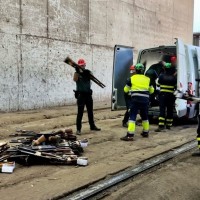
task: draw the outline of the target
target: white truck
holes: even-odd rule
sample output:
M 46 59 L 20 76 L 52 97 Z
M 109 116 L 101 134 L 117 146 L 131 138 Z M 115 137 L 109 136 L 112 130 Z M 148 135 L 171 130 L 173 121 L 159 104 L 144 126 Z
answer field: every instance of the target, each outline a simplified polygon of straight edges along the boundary
M 176 39 L 175 44 L 171 46 L 162 46 L 156 47 L 140 50 L 139 55 L 138 53 L 137 63 L 145 63 L 146 68 L 145 71 L 149 70 L 149 67 L 158 62 L 162 60 L 167 62 L 171 56 L 177 56 L 177 90 L 178 90 L 184 93 L 189 90 L 195 97 L 200 98 L 200 47 L 184 44 L 180 39 Z M 129 67 L 133 64 L 133 60 L 134 52 L 132 47 L 117 45 L 114 48 L 113 76 L 112 93 L 111 108 L 112 110 L 123 109 L 125 108 L 125 102 L 123 93 L 123 89 L 129 76 Z M 199 108 L 198 104 L 187 100 L 176 98 L 174 110 L 174 114 L 179 118 L 184 117 L 189 118 L 193 118 L 197 116 Z M 155 116 L 159 116 L 159 109 L 158 102 L 156 105 L 156 101 L 152 104 L 150 103 L 149 113 L 149 117 Z

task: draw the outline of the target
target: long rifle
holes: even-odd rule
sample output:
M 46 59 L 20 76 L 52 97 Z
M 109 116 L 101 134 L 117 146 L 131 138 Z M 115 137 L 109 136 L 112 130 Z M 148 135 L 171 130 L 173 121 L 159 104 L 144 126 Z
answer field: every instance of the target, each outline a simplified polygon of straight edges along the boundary
M 86 69 L 84 69 L 79 65 L 72 60 L 71 58 L 67 57 L 64 61 L 65 63 L 73 67 L 74 68 L 78 67 L 78 68 L 83 71 Z M 91 74 L 90 75 L 90 79 L 96 83 L 98 85 L 103 88 L 106 86 L 95 77 Z

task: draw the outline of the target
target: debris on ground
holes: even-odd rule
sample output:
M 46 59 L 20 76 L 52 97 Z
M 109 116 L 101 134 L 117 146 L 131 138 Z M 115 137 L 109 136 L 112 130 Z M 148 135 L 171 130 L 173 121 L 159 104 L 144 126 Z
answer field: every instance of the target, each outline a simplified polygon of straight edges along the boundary
M 73 134 L 72 128 L 67 128 L 67 129 L 54 132 L 47 133 L 33 132 L 35 131 L 19 130 L 15 132 L 17 133 L 10 134 L 11 139 L 9 144 L 16 144 L 12 146 L 5 142 L 0 142 L 0 166 L 6 166 L 12 171 L 11 167 L 14 162 L 24 165 L 49 164 L 75 165 L 83 165 L 83 166 L 87 165 L 88 161 L 87 157 L 81 157 L 84 151 L 83 148 L 87 146 L 89 140 L 85 139 L 81 140 L 77 140 L 77 136 Z

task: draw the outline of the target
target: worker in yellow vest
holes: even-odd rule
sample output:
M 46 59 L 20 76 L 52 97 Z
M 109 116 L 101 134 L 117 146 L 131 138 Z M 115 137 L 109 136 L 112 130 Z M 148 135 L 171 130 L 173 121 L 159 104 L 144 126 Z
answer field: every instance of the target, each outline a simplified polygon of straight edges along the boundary
M 131 94 L 131 98 L 130 115 L 128 125 L 128 129 L 127 133 L 123 138 L 122 136 L 121 140 L 126 141 L 133 141 L 134 133 L 135 135 L 136 117 L 139 111 L 140 111 L 140 115 L 142 119 L 143 132 L 140 134 L 144 137 L 148 137 L 149 135 L 149 125 L 148 116 L 149 98 L 149 94 L 151 94 L 154 92 L 154 88 L 150 84 L 150 78 L 144 75 L 144 73 L 145 69 L 143 64 L 139 63 L 135 65 L 136 74 L 130 78 L 127 82 L 124 88 L 124 92 L 126 93 L 130 92 Z

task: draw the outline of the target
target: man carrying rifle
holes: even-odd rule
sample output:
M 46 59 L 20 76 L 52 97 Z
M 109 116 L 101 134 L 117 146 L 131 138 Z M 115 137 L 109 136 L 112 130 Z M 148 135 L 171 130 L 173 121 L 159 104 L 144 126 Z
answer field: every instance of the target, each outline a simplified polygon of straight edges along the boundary
M 79 59 L 78 61 L 78 65 L 81 66 L 82 69 L 81 69 L 77 67 L 75 68 L 76 72 L 75 71 L 73 79 L 76 83 L 76 87 L 75 96 L 77 98 L 78 114 L 77 112 L 76 126 L 77 130 L 76 134 L 80 135 L 81 133 L 82 123 L 82 119 L 85 105 L 86 105 L 88 116 L 88 118 L 90 126 L 90 130 L 98 131 L 102 130 L 96 126 L 94 122 L 93 107 L 93 102 L 91 84 L 90 75 L 92 75 L 91 71 L 86 69 L 85 70 L 86 64 L 86 63 L 84 59 Z

